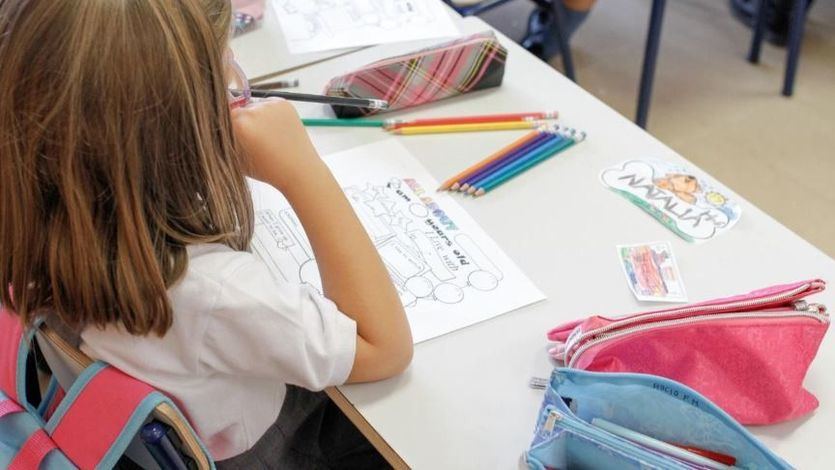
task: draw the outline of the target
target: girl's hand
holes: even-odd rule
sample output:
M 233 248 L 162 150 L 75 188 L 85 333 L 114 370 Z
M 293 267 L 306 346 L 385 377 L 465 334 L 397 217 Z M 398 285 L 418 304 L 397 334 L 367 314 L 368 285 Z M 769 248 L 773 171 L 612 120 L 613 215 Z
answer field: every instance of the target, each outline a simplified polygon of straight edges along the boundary
M 279 99 L 269 99 L 249 104 L 247 107 L 232 109 L 232 118 L 235 137 L 246 162 L 245 173 L 252 178 L 269 183 L 282 191 L 286 191 L 291 183 L 306 180 L 312 175 L 327 169 L 312 144 L 305 129 L 294 108 L 289 102 Z

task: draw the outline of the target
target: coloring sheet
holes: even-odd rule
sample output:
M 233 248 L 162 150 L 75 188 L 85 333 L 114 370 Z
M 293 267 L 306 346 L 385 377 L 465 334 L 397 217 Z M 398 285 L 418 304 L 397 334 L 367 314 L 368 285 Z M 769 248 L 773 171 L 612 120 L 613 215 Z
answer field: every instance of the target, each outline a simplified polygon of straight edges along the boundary
M 273 0 L 273 4 L 290 53 L 297 54 L 404 41 L 456 36 L 458 31 L 441 0 Z
M 380 254 L 407 312 L 415 342 L 420 342 L 508 312 L 546 298 L 461 207 L 446 192 L 436 192 L 439 183 L 395 140 L 390 140 L 358 147 L 328 156 L 325 160 L 337 179 Z M 312 250 L 298 219 L 282 195 L 266 184 L 251 181 L 256 219 L 255 234 L 252 244 L 253 251 L 266 261 L 275 277 L 290 282 L 307 283 L 321 291 L 321 282 Z
M 707 241 L 728 230 L 738 221 L 741 215 L 741 208 L 729 195 L 726 189 L 697 175 L 690 169 L 659 160 L 631 160 L 603 171 L 600 177 L 603 184 L 623 196 L 649 214 L 683 239 L 695 243 Z

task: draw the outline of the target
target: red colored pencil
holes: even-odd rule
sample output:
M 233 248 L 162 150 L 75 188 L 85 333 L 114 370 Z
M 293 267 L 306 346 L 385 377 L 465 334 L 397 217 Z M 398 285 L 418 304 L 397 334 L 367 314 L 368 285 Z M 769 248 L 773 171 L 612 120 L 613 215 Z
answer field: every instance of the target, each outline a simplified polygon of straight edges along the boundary
M 536 112 L 483 115 L 464 116 L 405 120 L 389 119 L 384 122 L 384 128 L 390 130 L 404 127 L 438 125 L 463 124 L 506 122 L 533 120 L 556 119 L 559 114 L 555 111 L 547 112 Z

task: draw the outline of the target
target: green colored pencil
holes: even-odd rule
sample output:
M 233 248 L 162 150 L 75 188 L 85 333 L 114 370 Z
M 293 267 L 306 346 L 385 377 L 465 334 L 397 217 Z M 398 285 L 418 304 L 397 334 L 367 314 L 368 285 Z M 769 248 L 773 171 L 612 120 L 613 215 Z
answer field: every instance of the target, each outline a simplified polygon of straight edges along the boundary
M 302 121 L 305 126 L 318 127 L 378 127 L 382 128 L 384 125 L 384 120 L 372 120 L 350 119 L 317 118 L 316 118 L 303 118 Z

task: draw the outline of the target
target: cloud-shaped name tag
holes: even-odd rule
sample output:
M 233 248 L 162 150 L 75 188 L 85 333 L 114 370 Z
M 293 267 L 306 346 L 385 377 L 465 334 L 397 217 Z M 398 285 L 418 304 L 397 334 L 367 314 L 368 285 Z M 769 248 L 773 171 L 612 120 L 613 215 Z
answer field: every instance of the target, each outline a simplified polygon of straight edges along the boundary
M 600 176 L 603 183 L 613 190 L 619 193 L 651 215 L 668 228 L 689 242 L 703 242 L 731 228 L 740 217 L 741 207 L 725 195 L 727 191 L 697 176 L 691 171 L 662 161 L 648 160 L 633 160 L 603 171 Z

